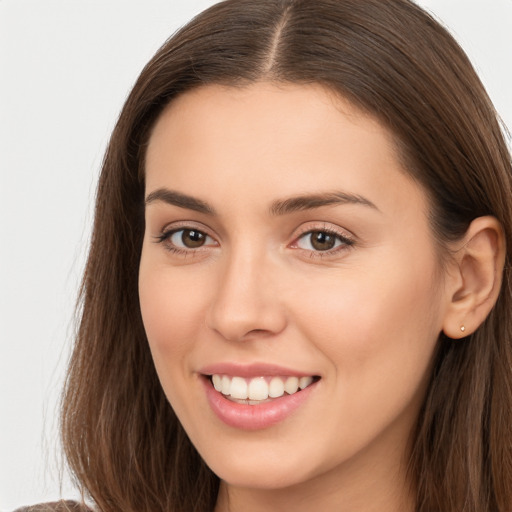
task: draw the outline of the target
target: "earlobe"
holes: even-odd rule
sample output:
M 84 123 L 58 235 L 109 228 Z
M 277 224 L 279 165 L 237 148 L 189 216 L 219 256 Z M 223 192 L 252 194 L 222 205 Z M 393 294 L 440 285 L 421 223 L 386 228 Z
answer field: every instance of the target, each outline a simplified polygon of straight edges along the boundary
M 462 338 L 474 332 L 483 322 L 495 304 L 500 291 L 506 250 L 503 230 L 498 220 L 491 216 L 476 218 L 470 225 L 462 241 L 458 243 L 454 249 L 454 269 L 449 281 L 447 292 L 449 296 L 449 302 L 443 324 L 443 332 L 449 337 L 455 339 Z

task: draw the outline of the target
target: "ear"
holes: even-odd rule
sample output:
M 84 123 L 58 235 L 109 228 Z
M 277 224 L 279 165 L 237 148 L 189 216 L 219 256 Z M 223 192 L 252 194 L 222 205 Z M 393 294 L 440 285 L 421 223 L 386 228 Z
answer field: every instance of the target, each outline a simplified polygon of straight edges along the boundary
M 471 223 L 462 241 L 455 243 L 453 267 L 447 278 L 447 291 L 449 301 L 443 323 L 443 332 L 450 338 L 456 339 L 464 337 L 474 332 L 483 322 L 490 312 L 498 297 L 501 285 L 506 251 L 504 233 L 498 220 L 492 216 L 478 217 Z

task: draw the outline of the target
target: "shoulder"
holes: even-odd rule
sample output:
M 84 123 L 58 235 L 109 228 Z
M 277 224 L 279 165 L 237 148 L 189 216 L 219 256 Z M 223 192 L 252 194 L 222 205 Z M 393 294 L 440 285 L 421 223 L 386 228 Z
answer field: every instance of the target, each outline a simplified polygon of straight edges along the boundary
M 91 509 L 84 505 L 76 502 L 67 500 L 68 501 L 61 500 L 61 501 L 49 503 L 39 504 L 31 506 L 18 508 L 13 512 L 93 512 Z

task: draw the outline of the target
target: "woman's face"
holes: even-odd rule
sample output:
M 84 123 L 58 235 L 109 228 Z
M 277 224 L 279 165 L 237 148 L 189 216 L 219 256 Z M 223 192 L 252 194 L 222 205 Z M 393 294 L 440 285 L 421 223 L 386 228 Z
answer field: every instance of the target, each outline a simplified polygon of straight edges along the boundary
M 420 406 L 446 306 L 443 277 L 428 220 L 426 193 L 401 169 L 390 134 L 380 124 L 319 86 L 257 84 L 241 88 L 206 86 L 180 96 L 161 115 L 150 138 L 146 164 L 146 229 L 140 266 L 140 299 L 143 319 L 155 365 L 165 393 L 194 445 L 213 471 L 232 486 L 275 489 L 330 476 L 372 478 L 376 471 L 395 479 Z

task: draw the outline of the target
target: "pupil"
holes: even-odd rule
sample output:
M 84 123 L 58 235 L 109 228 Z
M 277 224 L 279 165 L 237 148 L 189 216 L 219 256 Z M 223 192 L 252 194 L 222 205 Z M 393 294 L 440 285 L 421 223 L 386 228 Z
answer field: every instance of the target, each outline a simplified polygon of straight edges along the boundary
M 333 248 L 335 244 L 335 237 L 327 233 L 323 232 L 315 232 L 311 234 L 312 238 L 312 245 L 316 250 L 323 251 L 328 250 Z
M 182 235 L 182 241 L 185 246 L 189 248 L 196 248 L 201 246 L 205 243 L 205 238 L 204 234 L 199 231 L 193 230 L 185 230 Z

